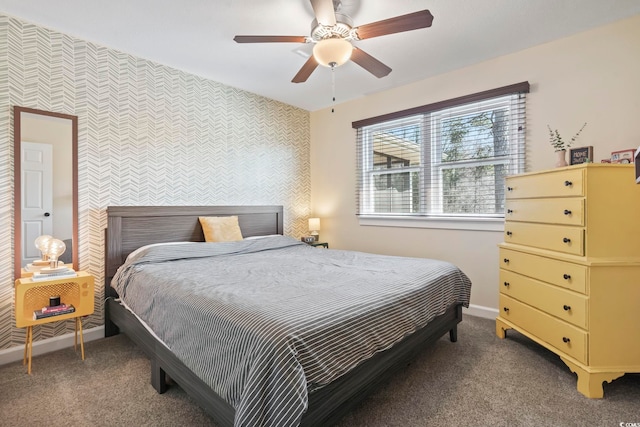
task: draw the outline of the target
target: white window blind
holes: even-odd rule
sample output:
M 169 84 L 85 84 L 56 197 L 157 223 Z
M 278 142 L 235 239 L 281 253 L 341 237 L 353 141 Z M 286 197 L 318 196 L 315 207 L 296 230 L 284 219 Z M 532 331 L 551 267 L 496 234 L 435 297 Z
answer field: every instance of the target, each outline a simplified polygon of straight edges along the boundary
M 505 87 L 352 123 L 357 132 L 357 214 L 367 216 L 404 216 L 476 218 L 504 217 L 504 176 L 524 172 L 525 158 L 525 107 L 529 84 L 525 82 Z

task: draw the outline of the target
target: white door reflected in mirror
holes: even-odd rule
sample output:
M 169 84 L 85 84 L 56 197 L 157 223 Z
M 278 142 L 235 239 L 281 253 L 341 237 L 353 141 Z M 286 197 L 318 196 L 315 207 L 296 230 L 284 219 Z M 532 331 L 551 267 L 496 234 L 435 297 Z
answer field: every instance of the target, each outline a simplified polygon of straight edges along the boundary
M 52 180 L 53 175 L 52 144 L 21 141 L 22 156 L 21 160 L 22 182 L 22 262 L 23 266 L 39 258 L 41 254 L 33 243 L 40 235 L 53 235 L 53 226 L 52 213 L 53 209 Z

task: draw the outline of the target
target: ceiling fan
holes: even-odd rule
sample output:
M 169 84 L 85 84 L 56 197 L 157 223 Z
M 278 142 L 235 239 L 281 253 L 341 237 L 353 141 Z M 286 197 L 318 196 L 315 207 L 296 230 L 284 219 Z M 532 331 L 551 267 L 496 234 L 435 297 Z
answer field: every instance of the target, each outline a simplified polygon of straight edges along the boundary
M 291 81 L 295 83 L 305 82 L 318 65 L 334 68 L 351 60 L 380 79 L 391 72 L 391 68 L 352 44 L 352 40 L 361 40 L 428 27 L 432 25 L 433 17 L 429 10 L 424 10 L 354 27 L 351 18 L 339 12 L 341 1 L 337 0 L 310 0 L 315 15 L 310 36 L 278 36 L 256 35 L 236 35 L 233 40 L 239 43 L 267 43 L 271 42 L 300 43 L 314 43 L 313 53 Z

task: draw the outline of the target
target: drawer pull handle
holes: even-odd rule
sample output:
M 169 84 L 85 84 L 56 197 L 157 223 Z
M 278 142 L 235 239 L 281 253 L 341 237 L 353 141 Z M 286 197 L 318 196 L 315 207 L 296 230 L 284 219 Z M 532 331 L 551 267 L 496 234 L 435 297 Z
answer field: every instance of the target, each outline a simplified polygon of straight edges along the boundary
M 570 342 L 570 338 L 564 337 L 562 339 L 564 343 L 568 343 Z
M 505 312 L 509 312 L 509 308 L 507 307 L 503 307 L 503 309 Z
M 563 305 L 563 309 L 566 311 L 572 310 L 570 309 L 572 308 L 568 305 Z
M 570 210 L 566 210 L 565 208 L 564 213 L 566 215 L 571 215 L 572 213 L 572 211 Z
M 507 209 L 507 213 L 510 214 L 514 213 L 513 212 L 513 210 L 511 209 Z
M 503 262 L 508 264 L 509 263 L 509 259 L 508 258 L 504 258 L 503 261 Z
M 508 192 L 509 191 L 513 191 L 513 187 L 507 187 Z
M 563 274 L 563 278 L 566 280 L 572 279 L 570 278 L 572 277 L 568 274 Z
M 571 186 L 572 186 L 572 182 L 570 181 L 566 181 L 565 180 L 564 185 L 568 187 Z
M 571 239 L 565 237 L 564 239 L 563 237 L 563 242 L 566 243 L 570 243 L 571 241 Z
M 508 236 L 512 236 L 513 233 L 511 231 L 507 231 L 506 234 Z
M 507 287 L 511 286 L 510 285 L 510 283 L 508 282 L 504 282 L 504 286 Z

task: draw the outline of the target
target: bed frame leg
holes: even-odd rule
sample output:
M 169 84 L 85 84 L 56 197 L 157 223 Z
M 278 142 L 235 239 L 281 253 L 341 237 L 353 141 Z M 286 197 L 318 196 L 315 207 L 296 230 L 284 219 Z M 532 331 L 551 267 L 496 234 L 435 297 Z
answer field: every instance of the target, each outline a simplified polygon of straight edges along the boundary
M 113 322 L 109 321 L 105 321 L 104 329 L 105 333 L 105 337 L 109 337 L 114 336 L 119 334 L 119 329 Z
M 167 391 L 166 374 L 164 370 L 160 367 L 159 362 L 155 359 L 151 359 L 151 383 L 154 388 L 159 394 L 163 394 Z
M 457 320 L 453 327 L 449 330 L 449 335 L 451 343 L 452 342 L 457 342 L 457 327 L 458 323 L 462 321 L 462 304 L 458 304 L 456 307 L 456 320 Z
M 119 329 L 117 325 L 110 320 L 109 305 L 109 301 L 106 301 L 105 308 L 105 318 L 104 327 L 105 337 L 109 337 L 114 336 L 119 334 Z
M 449 332 L 450 341 L 453 342 L 457 342 L 457 325 L 453 327 Z

